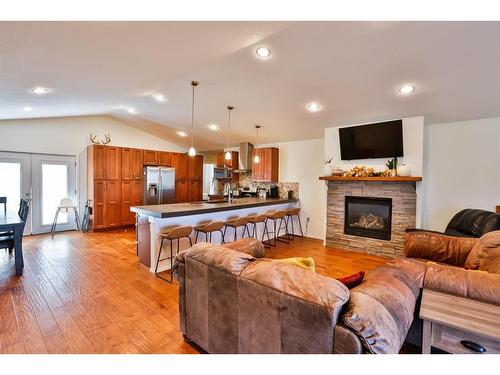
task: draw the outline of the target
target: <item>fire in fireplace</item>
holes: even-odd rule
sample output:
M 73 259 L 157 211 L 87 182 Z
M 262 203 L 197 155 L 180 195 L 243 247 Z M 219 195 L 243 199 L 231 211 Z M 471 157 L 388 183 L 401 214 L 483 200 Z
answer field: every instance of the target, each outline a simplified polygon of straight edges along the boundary
M 391 240 L 392 201 L 392 198 L 365 197 L 351 196 L 345 196 L 345 203 L 344 232 L 346 234 L 385 240 Z

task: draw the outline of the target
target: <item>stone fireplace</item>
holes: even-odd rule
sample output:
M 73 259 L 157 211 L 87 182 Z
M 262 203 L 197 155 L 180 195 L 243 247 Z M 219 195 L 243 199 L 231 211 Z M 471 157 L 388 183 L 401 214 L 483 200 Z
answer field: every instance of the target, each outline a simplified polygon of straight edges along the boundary
M 348 180 L 328 180 L 326 246 L 351 250 L 364 253 L 390 257 L 403 256 L 403 250 L 404 232 L 407 227 L 416 227 L 416 182 L 410 181 L 386 181 L 355 179 Z
M 359 196 L 345 196 L 344 234 L 372 238 L 391 241 L 392 198 L 367 197 Z

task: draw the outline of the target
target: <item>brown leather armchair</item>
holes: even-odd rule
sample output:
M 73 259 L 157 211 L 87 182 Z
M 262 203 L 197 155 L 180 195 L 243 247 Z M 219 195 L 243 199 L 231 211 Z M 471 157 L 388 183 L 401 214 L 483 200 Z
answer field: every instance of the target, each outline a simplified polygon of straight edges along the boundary
M 406 229 L 403 249 L 405 257 L 391 260 L 387 264 L 401 268 L 413 276 L 421 288 L 426 288 L 494 304 L 500 305 L 500 230 L 489 232 L 478 238 L 457 237 L 437 232 L 417 229 Z M 420 297 L 418 297 L 414 320 L 408 334 L 407 341 L 416 345 L 421 345 L 422 322 L 419 317 Z

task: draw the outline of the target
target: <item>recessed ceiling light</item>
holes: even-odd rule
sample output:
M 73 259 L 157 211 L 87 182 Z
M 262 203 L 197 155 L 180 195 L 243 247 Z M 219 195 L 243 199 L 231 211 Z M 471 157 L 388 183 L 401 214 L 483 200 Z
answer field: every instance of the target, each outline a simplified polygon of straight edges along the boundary
M 136 114 L 139 112 L 133 108 L 129 108 L 127 111 L 128 111 L 128 113 L 132 114 Z
M 182 137 L 186 137 L 187 135 L 187 133 L 183 131 L 178 131 L 177 134 L 178 135 Z
M 159 93 L 155 93 L 151 95 L 153 99 L 154 99 L 159 102 L 166 102 L 167 100 L 167 99 L 163 94 Z
M 257 47 L 256 53 L 259 57 L 264 58 L 266 58 L 270 56 L 271 52 L 269 48 L 265 47 L 259 47 L 258 49 Z
M 399 88 L 399 93 L 403 95 L 407 95 L 411 93 L 415 90 L 415 86 L 414 86 L 410 84 L 405 84 Z
M 32 111 L 32 107 L 26 106 L 24 108 L 23 106 L 23 111 L 30 112 Z
M 307 110 L 311 112 L 317 112 L 321 110 L 321 106 L 317 103 L 313 102 L 312 103 L 308 103 L 306 106 Z
M 38 95 L 42 95 L 46 94 L 50 92 L 50 89 L 43 87 L 35 87 L 30 89 L 30 91 L 34 94 Z
M 209 124 L 208 127 L 210 130 L 215 131 L 219 130 L 220 128 L 220 126 L 216 124 Z

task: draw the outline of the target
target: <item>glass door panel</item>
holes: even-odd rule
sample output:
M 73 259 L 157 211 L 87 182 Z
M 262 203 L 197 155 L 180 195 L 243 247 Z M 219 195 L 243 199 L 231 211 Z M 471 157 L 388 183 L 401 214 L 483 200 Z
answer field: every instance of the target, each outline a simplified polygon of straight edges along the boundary
M 50 231 L 58 207 L 62 198 L 71 198 L 76 206 L 77 205 L 76 196 L 75 157 L 69 156 L 45 155 L 39 155 L 33 154 L 31 157 L 32 163 L 33 203 L 33 233 L 46 233 Z M 60 212 L 58 216 L 56 231 L 76 229 L 75 220 L 73 212 L 68 214 Z
M 23 198 L 30 200 L 31 196 L 30 175 L 30 154 L 18 153 L 0 152 L 0 197 L 7 197 L 7 207 L 8 215 L 16 215 L 19 208 L 20 199 Z M 24 234 L 31 234 L 31 211 L 26 222 Z M 4 214 L 3 204 L 0 208 L 0 215 Z

